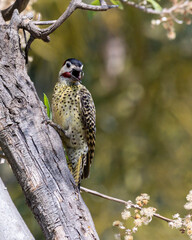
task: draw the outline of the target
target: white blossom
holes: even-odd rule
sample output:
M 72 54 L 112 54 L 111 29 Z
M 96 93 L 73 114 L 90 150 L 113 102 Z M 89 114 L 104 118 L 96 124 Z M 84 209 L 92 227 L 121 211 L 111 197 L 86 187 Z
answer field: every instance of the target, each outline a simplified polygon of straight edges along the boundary
M 144 225 L 148 225 L 152 220 L 152 217 L 148 218 L 150 217 L 143 216 L 141 219 Z
M 137 196 L 136 198 L 136 202 L 142 201 L 142 196 Z
M 187 210 L 191 210 L 192 208 L 192 202 L 187 202 L 184 206 L 185 209 Z
M 161 18 L 162 22 L 166 22 L 167 20 L 167 16 L 166 18 L 165 16 Z
M 122 222 L 121 222 L 118 220 L 113 222 L 113 226 L 120 227 L 118 226 L 122 225 Z
M 185 225 L 188 229 L 192 229 L 192 222 L 191 221 L 186 224 Z
M 139 230 L 138 229 L 137 227 L 133 227 L 132 230 L 133 233 L 135 233 Z
M 176 219 L 178 220 L 174 220 L 174 227 L 177 228 L 181 228 L 182 226 L 182 219 L 180 218 Z
M 118 227 L 120 229 L 125 229 L 125 228 L 122 222 L 118 220 L 113 222 L 113 226 Z
M 131 208 L 133 203 L 131 202 L 133 201 L 128 200 L 130 201 L 127 201 L 126 205 L 126 209 L 130 209 Z
M 151 22 L 152 25 L 160 25 L 161 24 L 161 20 L 159 19 L 155 20 L 154 18 Z
M 125 226 L 121 225 L 118 227 L 123 230 L 125 229 Z
M 192 229 L 192 226 L 191 215 L 187 215 L 186 217 L 185 215 L 185 218 L 183 222 L 183 225 L 188 229 Z
M 132 232 L 131 229 L 126 229 L 125 231 L 126 235 L 131 235 Z
M 188 200 L 186 201 L 192 202 L 192 190 L 190 190 L 189 193 L 186 198 Z
M 156 209 L 152 207 L 147 207 L 149 208 L 143 208 L 140 212 L 140 214 L 149 218 L 153 218 L 152 217 L 156 211 Z
M 133 236 L 131 235 L 125 235 L 124 240 L 133 240 Z
M 137 218 L 139 219 L 135 219 L 134 222 L 135 226 L 139 227 L 142 226 L 142 222 L 143 223 L 141 219 Z
M 181 218 L 177 218 L 179 219 L 174 220 L 171 222 L 169 222 L 169 226 L 172 228 L 177 228 L 177 229 L 182 227 L 183 225 L 182 219 Z
M 148 194 L 144 193 L 143 192 L 140 196 L 136 197 L 136 205 L 137 203 L 140 207 L 144 205 L 148 204 L 148 202 L 150 198 L 150 196 Z
M 131 218 L 131 212 L 127 210 L 124 210 L 121 214 L 123 220 L 127 220 L 130 216 Z
M 177 213 L 173 215 L 174 220 L 175 219 L 181 216 L 179 215 L 181 214 Z
M 150 196 L 146 193 L 142 193 L 141 195 L 143 199 L 148 200 L 150 200 Z
M 174 223 L 173 222 L 169 222 L 168 224 L 172 229 L 174 227 Z

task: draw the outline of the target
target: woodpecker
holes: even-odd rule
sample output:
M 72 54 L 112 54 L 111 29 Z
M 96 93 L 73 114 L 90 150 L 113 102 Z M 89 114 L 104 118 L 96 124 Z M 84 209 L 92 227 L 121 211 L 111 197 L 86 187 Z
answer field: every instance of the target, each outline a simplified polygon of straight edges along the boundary
M 80 186 L 81 179 L 89 177 L 90 166 L 94 156 L 95 147 L 96 127 L 96 112 L 94 102 L 90 93 L 85 86 L 81 84 L 81 80 L 84 74 L 83 71 L 83 65 L 78 59 L 70 58 L 65 61 L 59 73 L 58 81 L 55 86 L 54 91 L 52 98 L 52 110 L 53 122 L 58 125 L 59 125 L 63 132 L 59 131 L 64 147 L 67 157 L 67 163 L 70 170 L 74 178 L 76 185 Z

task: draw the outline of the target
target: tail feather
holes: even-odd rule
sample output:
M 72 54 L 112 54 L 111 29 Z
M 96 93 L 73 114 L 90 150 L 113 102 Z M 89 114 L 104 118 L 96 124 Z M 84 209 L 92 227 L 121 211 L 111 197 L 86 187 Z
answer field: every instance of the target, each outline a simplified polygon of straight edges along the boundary
M 69 159 L 66 153 L 66 158 L 68 167 L 71 173 L 73 173 L 73 170 L 72 163 Z
M 88 153 L 87 156 L 86 163 L 83 170 L 82 179 L 85 178 L 87 178 L 89 176 L 90 166 L 90 158 L 88 157 L 90 157 Z
M 77 163 L 74 169 L 73 170 L 73 175 L 76 185 L 80 184 L 81 175 L 82 169 L 82 157 L 83 159 L 82 154 L 79 158 Z
M 67 162 L 69 169 L 71 172 L 75 181 L 76 185 L 80 185 L 81 179 L 87 177 L 89 173 L 89 162 L 87 154 L 82 153 L 82 151 L 79 151 L 79 148 L 76 152 L 74 149 L 70 148 L 69 150 L 69 147 L 66 151 L 68 157 L 67 158 Z M 85 169 L 86 167 L 86 170 Z M 86 172 L 86 175 L 85 173 Z

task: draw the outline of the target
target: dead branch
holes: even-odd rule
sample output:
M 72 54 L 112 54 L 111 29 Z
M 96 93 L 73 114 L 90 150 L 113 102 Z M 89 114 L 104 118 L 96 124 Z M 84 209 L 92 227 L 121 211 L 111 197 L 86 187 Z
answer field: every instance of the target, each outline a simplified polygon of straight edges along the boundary
M 13 239 L 13 235 L 15 240 L 16 239 L 23 240 L 29 239 L 27 240 L 35 240 L 25 223 L 22 218 L 11 199 L 8 192 L 1 179 L 0 177 L 0 213 L 1 211 L 0 218 L 0 233 L 1 239 Z
M 93 190 L 88 189 L 84 187 L 80 187 L 80 190 L 84 192 L 89 193 L 96 196 L 112 201 L 120 203 L 126 205 L 128 204 L 128 201 L 127 201 L 120 199 L 109 196 L 98 192 Z M 170 219 L 160 215 L 161 214 L 154 213 L 153 217 L 154 216 L 158 218 L 167 222 L 171 222 L 174 221 Z M 139 210 L 141 210 L 143 209 L 136 204 L 130 203 L 131 207 Z

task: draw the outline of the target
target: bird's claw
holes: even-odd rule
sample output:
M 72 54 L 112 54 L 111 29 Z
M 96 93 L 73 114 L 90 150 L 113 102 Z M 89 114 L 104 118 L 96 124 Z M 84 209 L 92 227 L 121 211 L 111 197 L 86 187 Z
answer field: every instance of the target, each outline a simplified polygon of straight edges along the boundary
M 66 131 L 62 129 L 62 127 L 55 123 L 51 120 L 44 120 L 41 122 L 47 124 L 45 125 L 50 125 L 52 127 L 58 132 L 60 136 L 65 135 L 66 135 Z
M 53 121 L 45 119 L 40 123 L 48 125 L 49 124 Z

